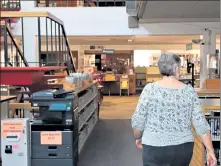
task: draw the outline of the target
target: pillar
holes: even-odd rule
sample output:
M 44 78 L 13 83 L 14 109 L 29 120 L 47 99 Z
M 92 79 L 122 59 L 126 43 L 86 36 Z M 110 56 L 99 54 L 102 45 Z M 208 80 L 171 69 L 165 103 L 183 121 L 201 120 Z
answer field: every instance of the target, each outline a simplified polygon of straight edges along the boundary
M 84 70 L 84 59 L 85 51 L 87 48 L 87 46 L 83 46 L 81 45 L 78 50 L 78 70 L 77 68 L 78 72 L 83 72 Z
M 200 59 L 200 88 L 204 87 L 203 86 L 203 82 L 207 79 L 207 55 L 210 54 L 215 54 L 216 50 L 216 34 L 215 32 L 208 29 L 205 29 L 202 35 L 202 38 L 200 38 L 204 41 L 201 43 L 200 50 Z

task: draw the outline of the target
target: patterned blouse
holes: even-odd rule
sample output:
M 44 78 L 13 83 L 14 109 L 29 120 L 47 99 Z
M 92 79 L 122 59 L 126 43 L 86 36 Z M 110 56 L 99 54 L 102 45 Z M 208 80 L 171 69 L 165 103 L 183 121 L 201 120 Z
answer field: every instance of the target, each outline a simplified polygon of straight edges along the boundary
M 194 90 L 190 85 L 186 85 L 182 88 L 167 88 L 161 87 L 160 83 L 151 83 L 146 86 L 140 96 L 136 110 L 132 118 L 132 127 L 140 131 L 143 131 L 142 142 L 143 144 L 153 146 L 165 146 L 176 145 L 188 142 L 194 142 L 194 136 L 192 130 L 192 125 L 193 125 L 198 135 L 203 135 L 209 131 L 210 127 L 205 118 L 203 114 L 201 105 L 197 94 Z

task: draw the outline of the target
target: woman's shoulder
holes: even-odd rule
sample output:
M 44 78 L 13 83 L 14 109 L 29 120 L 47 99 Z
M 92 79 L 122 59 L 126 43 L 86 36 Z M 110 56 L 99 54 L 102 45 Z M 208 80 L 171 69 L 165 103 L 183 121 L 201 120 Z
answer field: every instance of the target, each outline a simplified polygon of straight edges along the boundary
M 150 90 L 153 88 L 155 83 L 149 83 L 145 85 L 144 89 L 145 91 Z
M 195 93 L 195 89 L 191 86 L 193 85 L 187 84 L 186 87 L 187 91 L 189 91 L 191 93 Z
M 187 89 L 189 94 L 192 94 L 190 96 L 194 97 L 198 97 L 198 95 L 194 88 L 190 85 L 187 85 Z

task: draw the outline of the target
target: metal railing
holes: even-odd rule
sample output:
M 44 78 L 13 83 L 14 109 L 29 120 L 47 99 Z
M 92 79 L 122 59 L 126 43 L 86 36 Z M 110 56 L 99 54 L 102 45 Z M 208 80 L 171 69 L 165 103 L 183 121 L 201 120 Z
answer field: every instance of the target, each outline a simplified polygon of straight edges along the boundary
M 1 10 L 4 11 L 17 11 L 21 9 L 21 1 L 19 0 L 1 0 L 0 4 L 1 2 Z
M 59 22 L 52 18 L 48 17 L 43 18 L 39 17 L 38 18 L 38 38 L 39 66 L 51 66 L 49 65 L 56 66 L 66 66 L 70 69 L 73 69 L 73 72 L 75 72 L 75 68 L 74 63 L 72 58 L 72 54 L 70 48 L 66 33 L 64 26 Z M 45 35 L 42 35 L 41 28 L 41 19 L 45 19 Z M 46 46 L 43 50 L 42 46 Z
M 84 0 L 37 0 L 37 7 L 73 7 L 84 6 Z
M 126 6 L 126 0 L 104 0 L 106 1 L 102 0 L 85 0 L 85 6 L 91 6 L 91 2 L 92 3 L 97 7 L 119 7 Z
M 33 31 L 35 32 L 38 40 L 37 49 L 38 54 L 37 57 L 37 62 L 39 67 L 46 66 L 67 66 L 69 72 L 76 72 L 72 54 L 69 44 L 64 26 L 62 21 L 51 14 L 47 12 L 1 12 L 1 17 L 5 19 L 12 18 L 20 18 L 20 21 L 16 24 L 21 24 L 20 26 L 18 25 L 16 26 L 21 27 L 21 32 L 20 37 L 22 40 L 21 44 L 23 49 L 23 54 L 25 58 L 26 54 L 26 53 L 24 49 L 25 44 L 27 44 L 30 40 L 25 33 L 31 33 L 26 31 L 27 26 L 25 26 L 25 25 L 29 25 L 30 26 L 29 22 L 26 24 L 26 20 L 27 21 L 31 21 L 24 18 L 31 18 L 33 24 L 35 23 L 36 25 L 32 25 L 32 27 L 30 28 L 37 29 Z M 7 45 L 6 41 L 4 45 Z M 5 54 L 7 55 L 7 49 Z M 32 55 L 33 57 L 36 55 Z
M 37 7 L 111 7 L 111 6 L 115 7 L 120 6 L 126 6 L 126 0 L 37 0 Z
M 3 33 L 4 45 L 3 43 L 4 49 L 4 58 L 1 58 L 1 66 L 8 67 L 8 66 L 13 67 L 25 67 L 29 66 L 28 63 L 23 54 L 23 50 L 21 50 L 19 42 L 16 40 L 14 36 L 8 23 L 7 19 L 5 20 L 4 21 L 4 25 L 1 25 L 1 26 Z

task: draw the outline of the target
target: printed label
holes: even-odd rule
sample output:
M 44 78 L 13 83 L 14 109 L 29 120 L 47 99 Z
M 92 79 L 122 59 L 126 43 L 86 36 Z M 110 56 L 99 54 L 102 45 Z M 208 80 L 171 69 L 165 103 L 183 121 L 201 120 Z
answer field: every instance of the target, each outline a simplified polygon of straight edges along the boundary
M 62 145 L 62 133 L 59 131 L 55 131 L 57 132 L 41 132 L 41 144 L 44 145 Z
M 23 123 L 20 121 L 3 121 L 1 125 L 2 125 L 2 137 L 4 138 L 11 137 L 9 138 L 14 137 L 12 138 L 17 137 L 21 137 L 23 132 L 22 133 L 23 129 Z

